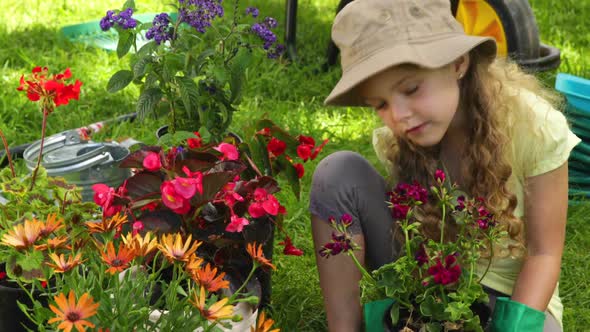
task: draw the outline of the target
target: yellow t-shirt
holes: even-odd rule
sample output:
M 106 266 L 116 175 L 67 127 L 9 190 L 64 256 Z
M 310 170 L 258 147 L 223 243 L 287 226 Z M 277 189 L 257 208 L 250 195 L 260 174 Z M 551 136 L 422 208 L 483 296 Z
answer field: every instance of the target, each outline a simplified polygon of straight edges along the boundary
M 515 91 L 517 104 L 511 109 L 518 114 L 527 116 L 509 121 L 512 131 L 513 138 L 510 150 L 513 170 L 513 174 L 509 180 L 509 187 L 516 196 L 518 201 L 515 211 L 515 217 L 524 217 L 525 178 L 542 174 L 555 169 L 564 164 L 569 157 L 571 150 L 580 142 L 579 138 L 572 133 L 563 114 L 555 109 L 543 99 L 526 90 Z M 511 295 L 515 283 L 523 263 L 523 257 L 509 257 L 503 258 L 494 257 L 489 270 L 482 282 L 486 286 L 503 293 Z M 394 138 L 390 130 L 386 127 L 380 127 L 373 132 L 373 144 L 378 158 L 389 171 L 393 168 L 386 156 L 386 152 Z M 557 285 L 548 307 L 548 311 L 562 324 L 563 306 L 560 299 Z M 478 271 L 481 275 L 486 269 L 488 261 L 483 259 L 478 267 Z M 523 125 L 524 118 L 531 122 Z M 504 246 L 510 240 L 506 239 Z

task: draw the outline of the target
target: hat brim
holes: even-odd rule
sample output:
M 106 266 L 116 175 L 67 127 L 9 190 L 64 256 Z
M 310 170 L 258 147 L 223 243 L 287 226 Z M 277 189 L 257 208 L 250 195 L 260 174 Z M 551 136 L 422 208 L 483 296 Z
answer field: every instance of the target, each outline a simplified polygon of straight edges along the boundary
M 344 106 L 367 106 L 353 89 L 368 78 L 391 67 L 402 64 L 413 64 L 423 67 L 433 69 L 443 67 L 474 48 L 480 47 L 485 55 L 494 58 L 496 53 L 496 44 L 494 39 L 490 37 L 484 37 L 452 34 L 447 38 L 424 42 L 417 42 L 406 44 L 399 44 L 393 47 L 379 51 L 372 55 L 353 65 L 343 73 L 341 78 L 324 102 L 325 105 Z

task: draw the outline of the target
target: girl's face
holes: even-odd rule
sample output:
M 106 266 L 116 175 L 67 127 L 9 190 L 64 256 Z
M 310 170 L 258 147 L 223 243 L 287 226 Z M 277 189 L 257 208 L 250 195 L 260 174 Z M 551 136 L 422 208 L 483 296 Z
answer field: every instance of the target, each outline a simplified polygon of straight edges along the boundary
M 439 144 L 449 129 L 463 129 L 462 116 L 457 112 L 459 101 L 459 88 L 458 81 L 466 69 L 469 59 L 465 57 L 460 61 L 435 70 L 424 69 L 407 65 L 397 66 L 377 74 L 364 81 L 359 87 L 359 92 L 367 104 L 374 108 L 384 124 L 390 128 L 395 135 L 403 136 L 420 146 L 427 147 Z

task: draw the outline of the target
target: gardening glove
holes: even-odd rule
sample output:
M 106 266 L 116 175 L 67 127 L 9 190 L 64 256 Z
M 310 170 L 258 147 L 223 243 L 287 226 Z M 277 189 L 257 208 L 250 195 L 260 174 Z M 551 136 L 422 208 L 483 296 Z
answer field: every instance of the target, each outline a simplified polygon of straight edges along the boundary
M 527 306 L 519 302 L 513 301 L 507 297 L 498 297 L 496 301 L 491 324 L 491 332 L 542 332 L 544 327 L 545 313 Z
M 365 332 L 384 332 L 384 318 L 395 301 L 392 299 L 385 299 L 383 300 L 375 301 L 367 303 L 363 306 L 363 313 L 365 324 Z

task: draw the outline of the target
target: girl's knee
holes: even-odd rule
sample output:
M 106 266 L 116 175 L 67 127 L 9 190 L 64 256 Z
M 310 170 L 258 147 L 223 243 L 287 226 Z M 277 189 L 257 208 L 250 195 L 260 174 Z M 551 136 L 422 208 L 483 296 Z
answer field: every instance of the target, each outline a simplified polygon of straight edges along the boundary
M 353 184 L 357 181 L 362 181 L 362 179 L 372 167 L 368 161 L 364 157 L 357 153 L 352 151 L 338 151 L 329 155 L 320 161 L 314 172 L 312 182 L 312 188 L 331 186 L 338 186 L 344 182 L 355 185 Z

